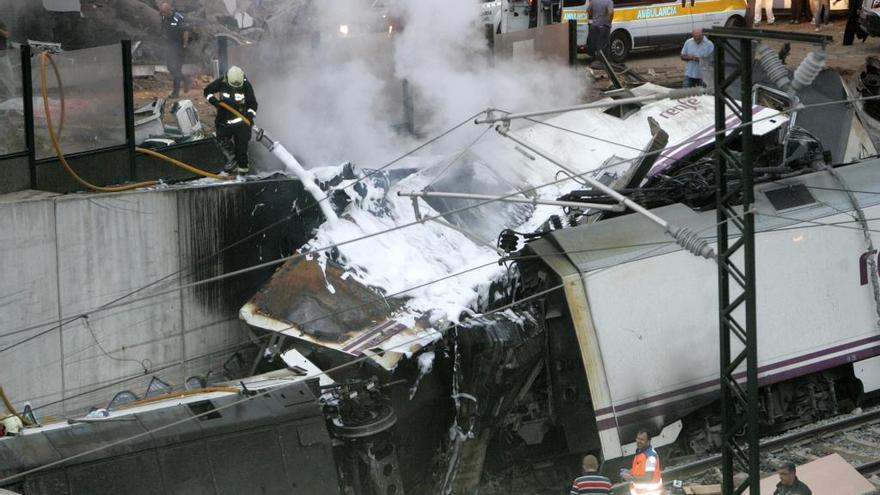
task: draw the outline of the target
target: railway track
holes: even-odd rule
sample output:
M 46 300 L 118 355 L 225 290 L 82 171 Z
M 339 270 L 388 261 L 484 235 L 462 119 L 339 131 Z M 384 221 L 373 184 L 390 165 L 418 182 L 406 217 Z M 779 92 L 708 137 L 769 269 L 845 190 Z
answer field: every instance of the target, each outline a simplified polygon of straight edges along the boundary
M 860 465 L 855 467 L 861 474 L 867 478 L 873 475 L 880 473 L 880 458 L 878 460 L 867 462 Z
M 803 428 L 780 436 L 767 438 L 761 442 L 762 463 L 769 458 L 785 457 L 786 452 L 791 452 L 794 447 L 809 445 L 818 452 L 838 452 L 866 477 L 880 473 L 880 442 L 859 440 L 850 436 L 848 432 L 864 430 L 880 438 L 880 407 L 862 413 L 824 422 L 813 426 Z M 664 479 L 671 481 L 675 479 L 686 480 L 699 479 L 701 475 L 720 467 L 721 455 L 717 454 L 679 465 L 673 465 L 663 471 Z M 847 455 L 847 449 L 840 445 L 853 443 L 869 449 L 873 447 L 873 455 L 857 452 Z

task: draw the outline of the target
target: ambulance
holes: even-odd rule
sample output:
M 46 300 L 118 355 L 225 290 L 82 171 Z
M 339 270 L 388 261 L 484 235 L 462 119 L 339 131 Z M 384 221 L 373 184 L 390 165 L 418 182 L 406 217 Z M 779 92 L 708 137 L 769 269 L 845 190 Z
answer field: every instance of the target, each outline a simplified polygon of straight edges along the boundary
M 636 0 L 614 0 L 614 15 L 610 40 L 609 55 L 613 62 L 622 63 L 632 50 L 648 49 L 666 45 L 683 43 L 690 35 L 695 26 L 703 28 L 745 26 L 747 4 L 746 0 L 694 0 L 672 1 Z M 588 19 L 587 9 L 588 0 L 564 0 L 562 18 L 565 23 L 571 19 L 577 20 L 578 36 L 578 46 L 586 46 Z

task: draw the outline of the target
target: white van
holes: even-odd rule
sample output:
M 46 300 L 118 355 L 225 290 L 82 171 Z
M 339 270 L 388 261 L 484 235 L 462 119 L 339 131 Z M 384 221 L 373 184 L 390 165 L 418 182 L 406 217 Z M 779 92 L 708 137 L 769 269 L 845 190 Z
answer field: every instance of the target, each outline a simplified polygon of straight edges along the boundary
M 612 61 L 622 63 L 632 49 L 643 49 L 672 44 L 679 44 L 689 38 L 694 27 L 744 26 L 747 7 L 746 0 L 697 0 L 675 1 L 637 0 L 614 0 L 614 16 L 610 38 L 609 54 Z M 578 22 L 578 44 L 582 46 L 586 45 L 588 16 L 586 12 L 587 0 L 565 0 L 562 15 L 563 20 L 574 19 Z

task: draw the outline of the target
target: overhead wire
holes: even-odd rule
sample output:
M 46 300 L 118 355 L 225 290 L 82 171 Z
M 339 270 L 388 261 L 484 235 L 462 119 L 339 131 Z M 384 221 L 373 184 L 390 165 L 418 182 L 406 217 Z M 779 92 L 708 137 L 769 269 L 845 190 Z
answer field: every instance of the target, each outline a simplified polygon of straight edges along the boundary
M 763 213 L 757 213 L 762 215 L 780 218 L 792 221 L 812 223 L 822 226 L 826 226 L 835 227 L 835 226 L 844 227 L 835 223 L 830 223 L 813 222 L 801 219 L 787 217 L 779 215 L 775 215 Z M 11 478 L 13 479 L 28 474 L 26 473 L 20 473 Z M 567 180 L 571 179 L 567 177 L 560 180 L 552 182 L 553 184 Z M 743 124 L 739 127 L 743 127 L 747 125 L 754 125 L 755 121 Z M 520 304 L 530 299 L 528 298 L 519 300 L 516 304 Z M 537 296 L 543 295 L 544 291 L 541 293 L 535 294 L 529 297 L 533 298 Z M 546 291 L 551 291 L 560 288 L 559 286 L 548 289 Z M 583 175 L 587 173 L 592 173 L 596 170 L 592 170 L 578 175 Z M 503 309 L 508 309 L 505 307 L 495 309 L 493 312 Z M 78 455 L 86 455 L 93 452 L 88 452 L 80 454 Z M 546 184 L 535 188 L 534 189 L 541 187 L 545 187 L 550 184 Z M 4 482 L 9 480 L 10 478 L 5 479 L 0 481 Z M 732 129 L 727 129 L 722 132 L 728 132 Z M 474 207 L 481 206 L 483 204 L 471 206 Z M 45 466 L 40 469 L 44 469 L 50 466 Z M 865 97 L 867 98 L 861 98 L 864 100 L 872 97 Z M 818 104 L 814 106 L 822 106 L 823 104 Z M 862 230 L 864 229 L 856 228 L 856 230 Z M 103 446 L 102 448 L 110 447 L 108 446 Z M 830 104 L 830 102 L 826 102 L 825 104 Z M 856 101 L 854 100 L 845 100 L 848 101 Z M 483 314 L 492 314 L 491 313 L 485 313 Z M 66 462 L 66 460 L 62 460 L 64 461 L 59 462 Z M 514 194 L 520 194 L 518 192 Z M 179 288 L 174 290 L 180 290 Z M 329 370 L 326 372 L 330 372 Z M 486 202 L 492 202 L 491 201 Z
M 0 480 L 0 485 L 71 461 L 83 457 L 88 456 L 109 448 L 180 425 L 217 411 L 221 411 L 267 395 L 275 391 L 281 390 L 306 380 L 326 376 L 358 364 L 372 357 L 366 354 L 352 360 L 333 367 L 304 377 L 297 381 L 260 391 L 233 402 L 216 407 L 209 411 L 205 411 L 164 425 L 149 429 L 143 432 L 66 457 L 7 477 Z M 520 299 L 493 309 L 475 314 L 474 318 L 489 316 L 506 310 L 563 288 L 566 284 L 563 282 Z M 645 253 L 639 253 L 635 256 L 621 263 L 582 274 L 580 280 L 603 273 L 631 262 L 646 258 L 656 251 L 673 242 L 666 241 L 662 244 L 657 246 Z M 420 336 L 399 343 L 376 354 L 381 354 L 404 347 L 423 340 L 425 336 Z M 460 323 L 452 323 L 437 332 L 441 335 L 461 325 Z M 713 228 L 734 218 L 734 216 L 695 232 L 698 233 Z
M 304 377 L 297 381 L 260 391 L 224 405 L 218 406 L 209 411 L 205 411 L 170 423 L 149 429 L 137 434 L 75 454 L 66 457 L 7 477 L 0 480 L 0 485 L 20 478 L 76 460 L 136 439 L 154 434 L 199 418 L 203 416 L 237 406 L 251 400 L 266 396 L 273 392 L 285 389 L 293 385 L 309 379 L 325 376 L 355 365 L 372 358 L 366 354 L 326 370 Z M 530 295 L 511 303 L 476 314 L 474 318 L 489 316 L 506 310 L 563 288 L 565 284 L 561 283 Z M 389 349 L 381 350 L 380 355 L 395 349 L 400 349 L 413 343 L 423 340 L 422 336 L 399 343 Z M 437 332 L 442 335 L 454 328 L 459 327 L 460 323 L 453 323 Z M 585 278 L 591 274 L 608 270 L 615 267 L 607 267 L 581 276 Z M 642 257 L 641 252 L 635 259 Z
M 566 175 L 559 179 L 476 203 L 472 205 L 460 208 L 422 220 L 430 220 L 480 207 L 493 202 L 579 178 L 585 175 L 594 173 L 600 170 L 641 159 L 646 156 L 657 155 L 667 150 L 676 148 L 688 143 L 703 140 L 707 136 L 701 136 L 670 146 L 644 153 L 632 158 L 624 159 L 574 175 Z M 316 252 L 301 253 L 206 279 L 172 289 L 151 294 L 142 298 L 129 301 L 130 303 L 205 284 L 272 266 L 307 255 L 316 254 L 330 249 L 412 226 L 422 222 L 416 221 L 322 248 Z M 771 115 L 712 133 L 715 137 L 778 117 L 779 115 L 807 109 L 867 100 L 880 99 L 880 95 L 875 96 L 850 98 L 799 106 L 795 108 L 787 109 Z M 344 185 L 340 190 L 353 186 L 356 182 L 364 180 L 420 150 L 457 129 L 484 112 L 478 112 L 467 119 L 411 150 L 399 156 L 382 167 L 351 183 Z M 121 306 L 117 303 L 84 314 L 89 314 Z M 0 349 L 0 353 L 18 346 L 21 342 Z M 39 337 L 48 331 L 34 336 Z
M 220 355 L 238 348 L 244 348 L 270 338 L 281 332 L 293 329 L 297 325 L 292 325 L 276 331 L 270 331 L 262 336 L 237 342 L 205 353 L 164 364 L 153 366 L 146 372 L 139 372 L 109 383 L 53 401 L 33 407 L 33 411 L 41 410 L 61 403 L 90 395 L 128 382 L 145 376 L 181 366 L 187 363 L 208 358 L 215 355 Z M 300 326 L 309 324 L 366 306 L 383 302 L 385 298 L 393 298 L 423 287 L 496 264 L 494 261 L 473 267 L 412 287 L 363 303 L 310 319 L 299 323 Z M 561 251 L 553 255 L 567 255 L 650 247 L 654 249 L 639 255 L 639 259 L 644 259 L 656 250 L 675 244 L 672 240 L 659 241 L 615 246 Z M 846 222 L 818 223 L 814 225 L 779 227 L 761 231 L 758 233 L 767 233 L 825 227 L 831 227 L 846 223 L 855 223 L 855 220 Z M 539 255 L 508 256 L 505 260 L 518 261 L 541 258 Z M 24 400 L 31 403 L 39 397 L 32 397 Z M 869 218 L 868 221 L 880 220 L 880 218 Z M 793 219 L 789 219 L 797 222 L 801 219 Z
M 174 272 L 146 285 L 140 287 L 96 308 L 65 318 L 56 319 L 1 333 L 0 338 L 37 329 L 47 325 L 57 325 L 37 335 L 37 337 L 57 329 L 66 324 L 98 311 L 105 309 L 110 305 L 117 303 L 137 293 L 147 289 L 165 280 L 196 266 L 201 263 L 216 256 L 229 249 L 263 233 L 316 207 L 322 201 L 328 200 L 329 196 L 325 196 L 319 200 L 308 204 L 297 212 L 289 215 L 259 230 L 240 239 L 212 254 L 204 257 L 189 266 Z M 470 123 L 480 112 L 469 116 L 458 123 L 413 148 L 394 158 L 377 169 L 373 169 L 365 175 L 343 185 L 335 190 L 342 191 L 376 175 L 410 155 L 419 151 L 441 139 L 466 124 Z
M 279 333 L 329 318 L 370 305 L 384 303 L 385 299 L 397 297 L 421 288 L 498 264 L 495 260 L 472 267 L 393 293 L 377 297 L 372 300 L 330 313 L 315 317 L 305 321 L 274 331 Z M 651 247 L 673 243 L 673 240 L 656 242 L 569 251 L 559 254 L 595 252 L 643 247 Z M 135 379 L 195 360 L 203 359 L 206 355 L 200 355 L 182 360 L 177 360 L 169 366 L 161 365 L 130 376 L 121 382 L 113 382 L 116 384 Z M 248 345 L 273 336 L 271 332 L 256 339 L 245 340 L 210 352 L 209 355 L 221 353 L 240 347 Z M 32 408 L 38 410 L 67 400 L 99 391 L 108 387 L 102 386 L 91 392 L 87 392 Z M 537 255 L 507 257 L 513 261 L 538 258 Z M 36 397 L 25 398 L 26 403 L 34 401 Z M 142 362 L 133 359 L 131 360 L 143 366 Z M 176 333 L 172 338 L 180 338 Z
M 383 303 L 388 298 L 393 298 L 423 287 L 497 264 L 497 260 L 479 265 L 415 286 L 390 294 L 378 297 L 370 301 L 320 316 L 277 330 L 267 333 L 263 336 L 242 341 L 199 355 L 181 360 L 176 360 L 170 364 L 154 367 L 142 373 L 133 374 L 126 378 L 100 386 L 94 389 L 34 407 L 34 411 L 94 393 L 119 384 L 182 365 L 189 362 L 203 359 L 210 356 L 224 353 L 234 349 L 253 345 L 262 340 L 268 339 L 279 333 L 328 318 L 369 305 Z M 555 254 L 561 256 L 566 255 L 649 247 L 658 249 L 675 243 L 671 240 L 659 241 L 625 245 L 562 251 Z M 516 261 L 541 258 L 539 255 L 506 256 L 505 260 Z M 31 402 L 37 398 L 28 398 L 25 402 Z
M 492 129 L 492 125 L 487 125 L 485 129 L 469 144 L 456 155 L 423 189 L 427 189 L 435 183 L 475 145 L 486 135 L 488 131 Z
M 195 266 L 199 263 L 216 256 L 229 249 L 271 229 L 315 207 L 322 201 L 327 200 L 330 196 L 326 196 L 315 202 L 307 205 L 293 214 L 289 215 L 258 231 L 248 235 L 212 254 L 207 256 L 187 267 L 165 276 L 152 283 L 136 289 L 117 299 L 110 302 L 111 304 L 150 287 L 163 280 L 169 278 Z M 367 174 L 336 189 L 337 191 L 344 190 L 377 174 L 403 159 L 407 156 L 420 150 L 442 138 L 471 121 L 479 112 L 466 118 L 454 126 L 448 129 L 388 162 L 377 169 L 373 169 Z M 72 316 L 65 319 L 57 319 L 0 334 L 3 337 L 36 329 L 43 326 L 74 321 L 103 307 L 104 306 Z M 50 330 L 58 329 L 57 325 Z

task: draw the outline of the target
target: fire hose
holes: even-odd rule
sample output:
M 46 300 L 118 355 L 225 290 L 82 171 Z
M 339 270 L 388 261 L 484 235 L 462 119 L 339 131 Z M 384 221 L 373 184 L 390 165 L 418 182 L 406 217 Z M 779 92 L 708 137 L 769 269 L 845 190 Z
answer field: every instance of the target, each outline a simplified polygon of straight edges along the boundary
M 117 186 L 98 186 L 87 181 L 78 175 L 67 161 L 59 142 L 59 137 L 62 130 L 65 117 L 65 102 L 62 79 L 57 65 L 48 52 L 41 52 L 40 57 L 40 74 L 41 92 L 49 137 L 60 163 L 77 182 L 90 189 L 101 192 L 116 192 L 151 186 L 159 184 L 159 180 L 152 180 Z M 47 63 L 52 65 L 59 91 L 59 96 L 61 109 L 58 130 L 55 130 L 49 105 L 47 78 L 46 73 Z M 198 168 L 147 148 L 135 147 L 135 151 L 152 156 L 201 176 L 222 180 L 230 180 L 234 177 L 215 174 Z M 249 124 L 249 120 L 245 119 Z

